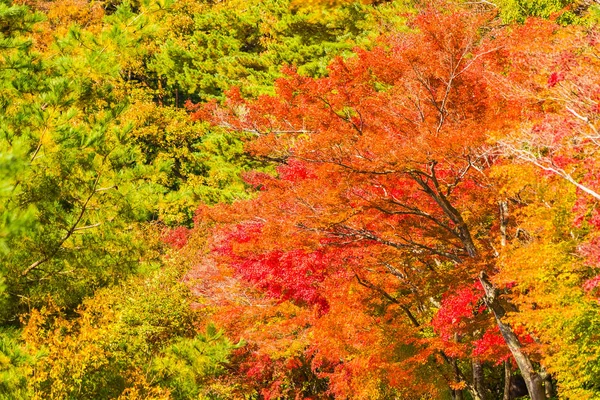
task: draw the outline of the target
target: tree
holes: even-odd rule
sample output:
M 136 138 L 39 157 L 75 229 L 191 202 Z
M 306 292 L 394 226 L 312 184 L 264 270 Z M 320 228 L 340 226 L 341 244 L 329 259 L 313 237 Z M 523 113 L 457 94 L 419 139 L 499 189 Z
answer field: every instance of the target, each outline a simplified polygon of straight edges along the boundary
M 71 318 L 61 310 L 49 307 L 32 312 L 24 331 L 25 344 L 30 352 L 39 352 L 45 355 L 29 366 L 28 387 L 36 398 L 53 399 L 72 398 L 109 399 L 122 397 L 137 398 L 185 399 L 211 393 L 217 396 L 223 389 L 211 382 L 222 373 L 231 351 L 244 344 L 235 345 L 209 323 L 202 331 L 199 326 L 207 323 L 203 314 L 192 309 L 189 289 L 177 280 L 181 273 L 172 265 L 143 277 L 134 277 L 120 286 L 100 290 L 77 310 L 79 318 Z
M 549 346 L 564 349 L 558 352 L 545 347 L 540 353 L 547 370 L 555 375 L 561 395 L 576 398 L 593 398 L 597 390 L 592 365 L 572 365 L 586 353 L 591 361 L 596 358 L 597 347 L 588 344 L 597 311 L 596 301 L 585 296 L 585 288 L 592 289 L 596 268 L 594 245 L 597 237 L 597 146 L 595 142 L 597 127 L 596 99 L 598 88 L 592 77 L 596 68 L 596 32 L 578 27 L 561 28 L 552 22 L 532 20 L 523 26 L 507 31 L 505 40 L 508 59 L 492 78 L 510 101 L 521 109 L 522 119 L 509 134 L 495 137 L 506 161 L 495 170 L 506 199 L 505 207 L 511 208 L 506 252 L 501 261 L 502 271 L 498 278 L 514 285 L 512 302 L 520 309 L 512 318 L 535 334 L 538 346 Z M 569 322 L 565 322 L 564 315 L 570 315 Z
M 431 304 L 436 304 L 444 293 L 456 289 L 462 282 L 477 281 L 480 271 L 494 273 L 496 260 L 493 222 L 497 207 L 488 200 L 497 196 L 486 174 L 493 160 L 486 147 L 487 132 L 505 130 L 516 112 L 493 95 L 482 72 L 485 58 L 497 51 L 496 44 L 481 35 L 492 28 L 487 15 L 458 10 L 448 14 L 429 9 L 412 20 L 413 33 L 392 35 L 371 51 L 357 50 L 356 58 L 334 60 L 326 78 L 310 79 L 289 70 L 287 78 L 278 81 L 277 95 L 246 103 L 234 90 L 223 107 L 203 106 L 196 113 L 196 118 L 210 119 L 215 124 L 257 135 L 246 147 L 254 155 L 281 162 L 277 177 L 263 174 L 248 175 L 247 181 L 260 190 L 257 200 L 214 212 L 213 218 L 224 218 L 218 214 L 236 214 L 225 221 L 234 225 L 218 233 L 214 249 L 238 274 L 265 289 L 270 295 L 317 307 L 323 313 L 334 307 L 335 291 L 328 283 L 337 276 L 350 277 L 382 298 L 387 306 L 404 313 L 405 322 L 413 326 L 400 341 L 408 345 L 424 339 L 422 328 L 432 319 Z M 440 358 L 446 360 L 446 367 L 478 398 L 486 397 L 478 373 L 472 382 L 443 349 Z M 417 346 L 416 358 L 433 356 L 431 348 Z M 530 363 L 517 339 L 513 354 Z M 498 316 L 501 329 L 515 334 Z M 488 306 L 498 314 L 495 303 L 488 295 Z M 487 313 L 487 326 L 493 326 Z
M 177 3 L 161 25 L 168 27 L 162 34 L 163 43 L 148 62 L 149 70 L 157 75 L 166 100 L 182 106 L 188 97 L 197 102 L 216 98 L 223 99 L 223 93 L 233 85 L 241 87 L 245 95 L 256 96 L 263 93 L 272 93 L 274 79 L 280 76 L 282 66 L 295 64 L 300 73 L 312 76 L 322 76 L 328 63 L 335 55 L 346 54 L 357 44 L 366 42 L 372 32 L 389 28 L 377 26 L 384 23 L 391 25 L 402 23 L 392 17 L 394 11 L 403 10 L 403 5 L 370 6 L 357 2 L 346 2 L 332 7 L 297 5 L 288 0 L 248 1 L 230 0 L 214 4 L 183 1 Z
M 114 31 L 95 38 L 76 28 L 71 29 L 68 36 L 54 42 L 51 52 L 45 53 L 37 50 L 31 39 L 31 32 L 40 16 L 30 12 L 24 7 L 2 4 L 8 18 L 4 18 L 2 58 L 3 88 L 1 145 L 3 150 L 3 163 L 11 163 L 2 173 L 3 192 L 0 204 L 2 215 L 3 251 L 0 257 L 1 270 L 10 289 L 7 306 L 2 309 L 2 323 L 17 323 L 18 316 L 23 310 L 43 304 L 49 293 L 59 305 L 74 307 L 95 289 L 117 281 L 136 269 L 145 247 L 144 239 L 136 223 L 145 220 L 148 207 L 133 206 L 145 204 L 141 190 L 150 192 L 154 189 L 142 180 L 153 171 L 142 164 L 139 148 L 128 139 L 132 126 L 121 118 L 128 103 L 115 88 L 118 72 L 117 53 L 108 49 L 108 43 L 120 34 Z

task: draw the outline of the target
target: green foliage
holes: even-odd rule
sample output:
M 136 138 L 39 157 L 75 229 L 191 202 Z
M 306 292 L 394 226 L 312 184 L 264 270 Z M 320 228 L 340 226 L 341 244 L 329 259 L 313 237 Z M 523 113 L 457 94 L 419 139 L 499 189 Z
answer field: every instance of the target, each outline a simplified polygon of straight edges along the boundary
M 11 329 L 2 329 L 0 332 L 0 399 L 5 400 L 9 400 L 18 398 L 23 399 L 29 398 L 31 395 L 27 386 L 27 377 L 30 371 L 33 358 L 22 348 L 18 338 L 18 331 Z
M 600 22 L 600 6 L 596 4 L 590 6 L 586 15 L 586 19 L 585 21 L 588 25 L 597 27 Z
M 158 106 L 150 102 L 140 101 L 131 107 L 127 117 L 136 123 L 136 127 L 130 135 L 140 148 L 144 156 L 143 163 L 153 166 L 153 172 L 149 177 L 156 189 L 154 193 L 147 193 L 146 200 L 147 208 L 154 210 L 157 219 L 168 225 L 191 225 L 194 211 L 200 204 L 214 204 L 220 202 L 229 202 L 249 196 L 240 174 L 252 168 L 259 168 L 260 164 L 244 153 L 241 138 L 218 128 L 210 127 L 205 123 L 191 122 L 188 114 L 184 110 L 169 106 Z
M 357 2 L 347 3 L 333 8 L 296 6 L 288 0 L 249 1 L 229 0 L 215 4 L 207 3 L 194 8 L 189 5 L 189 1 L 181 0 L 174 5 L 172 14 L 167 16 L 163 26 L 176 26 L 162 34 L 163 43 L 148 63 L 150 70 L 155 72 L 164 82 L 163 89 L 172 96 L 189 97 L 196 101 L 223 97 L 223 92 L 233 85 L 241 87 L 243 94 L 249 96 L 272 92 L 274 80 L 281 75 L 281 68 L 285 65 L 295 66 L 302 75 L 324 76 L 329 61 L 336 55 L 348 54 L 354 46 L 368 41 L 369 36 L 376 33 L 385 7 L 380 10 Z
M 558 21 L 564 24 L 576 23 L 580 21 L 580 12 L 575 12 L 578 6 L 579 0 L 573 0 L 499 0 L 497 3 L 500 9 L 500 14 L 503 20 L 507 22 L 524 22 L 527 17 L 534 17 L 549 18 L 553 16 L 558 17 Z
M 21 45 L 0 49 L 3 100 L 0 105 L 0 148 L 3 154 L 1 163 L 11 164 L 2 174 L 0 205 L 2 246 L 5 250 L 0 255 L 1 272 L 10 288 L 11 307 L 3 308 L 0 320 L 16 320 L 19 298 L 28 300 L 30 306 L 38 304 L 50 293 L 58 304 L 73 307 L 96 288 L 117 281 L 135 269 L 144 246 L 131 228 L 131 223 L 146 219 L 135 206 L 137 181 L 145 172 L 136 165 L 141 153 L 125 139 L 132 127 L 120 118 L 128 104 L 113 91 L 117 68 L 117 52 L 109 51 L 103 43 L 91 38 L 82 47 L 83 35 L 75 28 L 71 30 L 69 36 L 58 41 L 48 56 L 33 51 L 25 26 L 40 19 L 19 7 L 20 12 L 10 12 L 4 35 L 12 35 L 11 42 Z M 21 19 L 20 24 L 10 22 L 12 17 Z
M 217 384 L 210 385 L 209 381 L 225 373 L 224 365 L 228 360 L 231 351 L 244 345 L 243 341 L 235 345 L 230 341 L 213 324 L 207 324 L 206 332 L 190 339 L 181 339 L 167 348 L 162 356 L 155 359 L 152 366 L 152 374 L 161 386 L 169 388 L 174 399 L 180 400 L 202 397 L 210 398 L 222 398 L 224 394 Z
M 54 38 L 46 52 L 37 49 L 30 32 L 42 16 L 2 1 L 2 135 L 0 142 L 0 242 L 2 273 L 11 288 L 10 306 L 4 307 L 3 320 L 17 321 L 19 297 L 38 306 L 49 292 L 58 304 L 74 307 L 95 289 L 118 281 L 135 269 L 145 249 L 134 223 L 156 218 L 168 224 L 189 223 L 196 204 L 230 201 L 247 196 L 240 172 L 258 166 L 244 156 L 240 139 L 217 129 L 187 122 L 185 112 L 162 105 L 164 100 L 181 106 L 185 95 L 200 98 L 220 97 L 231 84 L 242 85 L 247 95 L 270 91 L 282 65 L 295 64 L 303 74 L 322 75 L 329 59 L 348 50 L 376 32 L 377 19 L 397 6 L 373 8 L 354 2 L 331 8 L 302 8 L 280 0 L 265 3 L 230 1 L 216 4 L 181 1 L 104 2 L 108 15 L 99 30 L 73 24 L 66 35 Z M 138 108 L 150 107 L 150 113 L 136 115 Z
M 587 299 L 581 297 L 571 299 L 569 319 L 559 318 L 555 321 L 557 328 L 571 344 L 549 352 L 552 354 L 548 361 L 552 372 L 558 377 L 558 386 L 561 394 L 569 398 L 598 398 L 600 394 L 600 349 L 598 345 L 598 330 L 600 326 L 600 312 L 597 302 L 592 303 Z
M 25 339 L 33 349 L 46 352 L 47 356 L 34 365 L 30 383 L 37 398 L 52 399 L 74 398 L 81 399 L 101 399 L 116 398 L 125 393 L 145 394 L 149 396 L 165 396 L 170 392 L 177 398 L 187 398 L 191 394 L 197 395 L 210 380 L 223 372 L 222 364 L 226 362 L 231 350 L 243 344 L 234 345 L 210 324 L 205 333 L 195 336 L 196 326 L 202 323 L 202 316 L 191 309 L 191 295 L 187 287 L 177 281 L 179 273 L 172 269 L 161 269 L 146 278 L 134 278 L 122 285 L 109 289 L 103 289 L 85 303 L 78 313 L 78 318 L 71 320 L 51 309 L 34 312 L 26 328 Z

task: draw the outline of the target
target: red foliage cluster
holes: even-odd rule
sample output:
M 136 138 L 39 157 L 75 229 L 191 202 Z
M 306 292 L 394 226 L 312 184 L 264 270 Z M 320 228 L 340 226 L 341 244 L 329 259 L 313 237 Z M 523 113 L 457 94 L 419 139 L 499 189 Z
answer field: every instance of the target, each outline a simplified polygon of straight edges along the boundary
M 162 239 L 164 243 L 171 245 L 174 249 L 181 249 L 186 245 L 191 232 L 188 228 L 184 227 L 177 227 L 172 229 L 165 229 Z
M 486 331 L 481 338 L 473 342 L 473 356 L 480 359 L 491 361 L 494 365 L 498 365 L 511 358 L 511 354 L 504 339 L 500 333 L 499 328 L 496 327 Z
M 480 283 L 459 288 L 445 295 L 441 303 L 441 307 L 436 314 L 432 321 L 432 325 L 434 329 L 440 336 L 445 341 L 453 340 L 455 334 L 462 334 L 469 323 L 476 315 L 482 313 L 486 307 L 483 303 L 483 290 Z

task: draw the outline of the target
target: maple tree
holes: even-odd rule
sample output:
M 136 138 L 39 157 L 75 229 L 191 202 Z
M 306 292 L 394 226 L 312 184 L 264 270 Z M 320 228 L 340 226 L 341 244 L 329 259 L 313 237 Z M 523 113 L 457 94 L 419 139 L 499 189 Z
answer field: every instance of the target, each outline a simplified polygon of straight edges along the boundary
M 495 259 L 491 220 L 496 212 L 496 205 L 488 199 L 495 194 L 484 172 L 493 160 L 486 152 L 486 130 L 504 130 L 507 119 L 498 119 L 500 111 L 509 117 L 510 109 L 499 110 L 482 74 L 483 60 L 496 49 L 477 30 L 489 23 L 489 16 L 456 10 L 448 14 L 430 10 L 412 20 L 417 33 L 390 36 L 374 50 L 357 52 L 357 57 L 333 62 L 327 78 L 309 79 L 289 70 L 289 77 L 278 81 L 277 97 L 261 97 L 255 102 L 244 102 L 237 92 L 231 92 L 224 109 L 205 106 L 196 111 L 196 117 L 258 135 L 246 148 L 257 156 L 284 162 L 278 168 L 278 177 L 262 174 L 248 175 L 247 181 L 261 190 L 256 200 L 220 212 L 241 215 L 234 228 L 219 234 L 215 252 L 224 255 L 233 269 L 277 298 L 314 305 L 325 312 L 332 306 L 321 286 L 342 272 L 398 307 L 414 330 L 431 319 L 430 303 L 436 304 L 442 293 L 455 289 L 461 281 L 476 281 L 481 269 L 492 272 Z M 481 398 L 485 396 L 479 382 L 471 382 L 468 389 Z M 528 361 L 527 356 L 517 347 L 518 355 Z M 417 331 L 409 342 L 422 336 Z M 501 329 L 513 332 L 501 322 Z M 460 382 L 466 375 L 459 370 Z M 494 325 L 487 314 L 488 326 Z
M 246 174 L 246 181 L 259 191 L 255 200 L 213 210 L 208 217 L 225 224 L 213 234 L 213 253 L 238 276 L 264 290 L 269 296 L 316 310 L 309 328 L 314 338 L 335 304 L 337 290 L 353 279 L 390 308 L 396 308 L 413 328 L 412 337 L 405 325 L 401 341 L 426 343 L 419 351 L 424 360 L 437 354 L 447 372 L 456 374 L 447 379 L 455 397 L 466 387 L 476 399 L 493 396 L 497 388 L 485 387 L 483 370 L 513 358 L 532 398 L 544 399 L 552 395 L 552 372 L 565 395 L 592 393 L 580 390 L 581 380 L 557 365 L 569 352 L 548 350 L 559 343 L 580 349 L 576 342 L 531 321 L 533 310 L 544 309 L 550 319 L 566 311 L 563 301 L 587 324 L 595 308 L 578 285 L 589 273 L 580 273 L 577 259 L 559 259 L 574 242 L 562 237 L 563 244 L 551 244 L 558 232 L 533 238 L 523 226 L 545 196 L 541 185 L 536 188 L 534 201 L 506 195 L 505 177 L 526 188 L 533 171 L 509 164 L 513 155 L 559 175 L 593 198 L 594 172 L 580 179 L 575 171 L 593 171 L 594 137 L 595 84 L 590 78 L 589 55 L 571 56 L 555 46 L 572 49 L 587 41 L 578 27 L 561 30 L 551 23 L 501 30 L 484 14 L 460 10 L 449 14 L 428 10 L 412 20 L 416 32 L 387 36 L 371 51 L 357 49 L 355 58 L 334 60 L 325 79 L 305 78 L 292 69 L 277 83 L 277 94 L 247 101 L 233 89 L 224 105 L 191 106 L 196 118 L 256 136 L 246 147 L 255 156 L 279 163 L 275 176 L 262 173 Z M 524 137 L 515 127 L 527 126 L 536 117 L 545 121 L 533 127 L 533 135 L 545 135 L 562 129 L 567 132 L 552 149 L 538 136 L 517 148 L 514 143 Z M 558 267 L 532 261 L 530 251 L 556 261 L 569 281 L 541 283 L 538 279 Z M 563 70 L 539 78 L 539 58 L 544 65 L 568 65 L 574 81 L 567 81 Z M 304 345 L 307 355 L 322 351 L 317 338 Z M 345 379 L 325 372 L 332 392 Z M 549 94 L 548 105 L 539 103 L 540 89 L 549 92 L 559 89 L 562 95 Z M 557 219 L 571 197 L 550 208 Z M 427 337 L 421 329 L 431 323 L 438 338 Z M 510 385 L 510 365 L 506 363 L 505 397 Z M 522 55 L 526 46 L 537 51 L 538 58 Z M 579 293 L 567 300 L 552 290 Z M 466 281 L 480 286 L 475 292 L 462 286 Z M 519 253 L 529 262 L 526 268 L 515 259 Z M 564 38 L 547 42 L 553 31 Z M 556 117 L 551 104 L 563 104 Z M 596 285 L 593 279 L 584 286 L 588 291 Z M 534 239 L 541 247 L 524 246 Z M 345 369 L 334 362 L 334 371 Z M 521 269 L 538 275 L 519 274 Z M 351 312 L 359 313 L 365 302 Z

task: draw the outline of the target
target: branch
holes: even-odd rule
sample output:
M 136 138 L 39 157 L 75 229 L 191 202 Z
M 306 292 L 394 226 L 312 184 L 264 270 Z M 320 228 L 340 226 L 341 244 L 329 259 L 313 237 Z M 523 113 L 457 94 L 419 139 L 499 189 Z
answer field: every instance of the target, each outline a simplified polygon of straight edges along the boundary
M 399 302 L 396 298 L 392 296 L 379 286 L 372 283 L 364 279 L 361 279 L 359 275 L 355 271 L 355 276 L 359 284 L 365 287 L 377 292 L 392 303 L 397 305 L 404 311 L 411 322 L 416 328 L 420 328 L 420 324 L 411 312 L 409 308 Z
M 422 171 L 416 170 L 410 171 L 409 174 L 421 187 L 425 193 L 429 195 L 440 207 L 449 218 L 457 225 L 458 229 L 457 233 L 470 257 L 476 257 L 477 251 L 473 241 L 468 227 L 464 221 L 459 211 L 455 208 L 452 205 L 444 194 L 443 194 L 435 173 L 435 166 L 438 162 L 432 161 L 430 165 L 431 174 L 427 174 Z M 433 182 L 434 188 L 431 187 L 428 182 L 423 179 L 423 175 Z
M 92 190 L 90 194 L 85 201 L 79 214 L 76 220 L 69 229 L 52 252 L 41 259 L 35 262 L 25 269 L 20 275 L 24 277 L 44 263 L 48 261 L 58 253 L 62 246 L 69 237 L 77 230 L 77 226 L 82 219 L 85 213 L 88 204 L 96 192 L 96 190 L 101 174 L 99 173 L 96 178 L 94 182 Z
M 581 184 L 574 179 L 569 173 L 558 167 L 553 166 L 549 166 L 542 163 L 539 158 L 532 153 L 524 150 L 519 150 L 508 144 L 504 143 L 503 144 L 508 151 L 512 153 L 520 159 L 524 161 L 529 162 L 542 169 L 546 171 L 551 172 L 561 177 L 577 187 L 577 188 L 590 195 L 600 201 L 600 194 L 593 190 Z
M 97 227 L 101 225 L 101 223 L 95 223 L 97 224 L 87 225 L 89 226 L 78 227 L 74 229 L 73 228 L 73 232 L 90 229 Z

